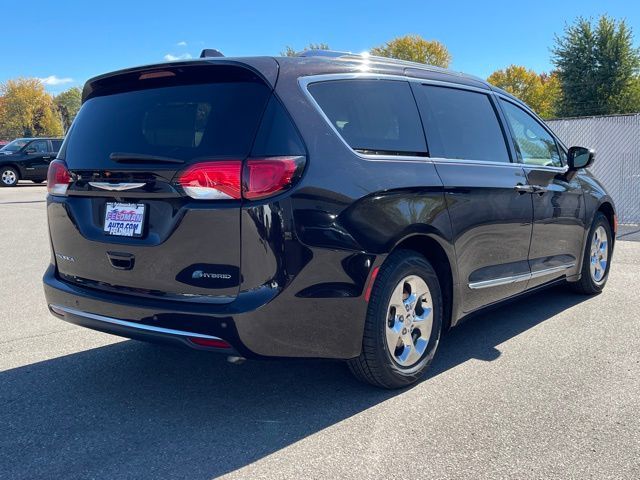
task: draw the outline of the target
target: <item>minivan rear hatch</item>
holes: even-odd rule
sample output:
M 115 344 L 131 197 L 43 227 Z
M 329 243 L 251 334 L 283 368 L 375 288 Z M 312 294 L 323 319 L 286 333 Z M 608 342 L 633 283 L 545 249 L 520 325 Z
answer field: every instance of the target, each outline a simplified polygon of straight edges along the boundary
M 158 296 L 170 299 L 227 302 L 236 298 L 240 283 L 240 210 L 242 201 L 225 179 L 236 163 L 247 158 L 273 90 L 259 73 L 243 65 L 194 62 L 190 64 L 172 64 L 131 71 L 89 82 L 84 91 L 84 102 L 58 156 L 68 167 L 70 182 L 65 196 L 50 196 L 48 204 L 49 227 L 58 273 L 65 280 L 89 287 L 128 294 Z M 180 182 L 192 166 L 207 164 L 210 170 L 189 175 L 216 175 L 205 179 L 216 185 L 215 195 L 200 195 L 198 188 L 192 188 L 190 196 Z

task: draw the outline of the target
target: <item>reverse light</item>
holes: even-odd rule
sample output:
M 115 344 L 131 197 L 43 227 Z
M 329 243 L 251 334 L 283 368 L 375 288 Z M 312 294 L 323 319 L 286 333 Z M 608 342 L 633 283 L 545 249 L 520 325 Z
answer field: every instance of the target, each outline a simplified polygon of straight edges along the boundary
M 71 180 L 71 176 L 64 161 L 60 160 L 54 160 L 49 165 L 47 175 L 47 189 L 49 194 L 59 196 L 65 196 Z
M 203 162 L 192 165 L 179 175 L 177 181 L 187 195 L 195 199 L 208 200 L 238 200 L 242 198 L 251 200 L 265 198 L 281 192 L 289 188 L 301 175 L 305 162 L 305 156 L 279 156 L 278 157 L 250 158 L 246 161 L 243 168 L 241 160 L 228 160 Z

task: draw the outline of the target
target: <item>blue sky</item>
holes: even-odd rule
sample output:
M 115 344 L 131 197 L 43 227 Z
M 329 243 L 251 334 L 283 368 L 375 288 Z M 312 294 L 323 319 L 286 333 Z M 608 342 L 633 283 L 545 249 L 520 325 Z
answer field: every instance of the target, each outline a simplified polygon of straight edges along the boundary
M 30 0 L 2 0 L 0 35 L 0 82 L 20 76 L 46 78 L 47 88 L 54 93 L 82 83 L 92 76 L 123 67 L 162 61 L 166 58 L 198 55 L 203 47 L 217 48 L 227 55 L 277 55 L 287 44 L 301 50 L 308 42 L 327 42 L 332 49 L 361 52 L 402 34 L 414 33 L 443 42 L 454 56 L 451 68 L 484 77 L 513 63 L 522 64 L 537 71 L 548 71 L 551 67 L 549 51 L 556 33 L 578 16 L 596 16 L 605 13 L 617 18 L 625 18 L 636 34 L 636 45 L 640 45 L 640 2 L 629 0 L 619 1 L 573 0 L 449 1 L 411 0 L 352 2 L 345 0 L 299 1 L 203 1 L 199 0 L 167 1 L 107 0 L 103 2 Z

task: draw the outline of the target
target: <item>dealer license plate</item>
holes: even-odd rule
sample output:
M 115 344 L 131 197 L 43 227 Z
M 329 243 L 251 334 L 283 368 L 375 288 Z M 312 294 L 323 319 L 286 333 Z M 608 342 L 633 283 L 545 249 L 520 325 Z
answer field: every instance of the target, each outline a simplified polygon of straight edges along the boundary
M 145 204 L 107 202 L 106 207 L 104 226 L 104 232 L 110 235 L 133 237 L 138 237 L 142 236 L 145 213 Z

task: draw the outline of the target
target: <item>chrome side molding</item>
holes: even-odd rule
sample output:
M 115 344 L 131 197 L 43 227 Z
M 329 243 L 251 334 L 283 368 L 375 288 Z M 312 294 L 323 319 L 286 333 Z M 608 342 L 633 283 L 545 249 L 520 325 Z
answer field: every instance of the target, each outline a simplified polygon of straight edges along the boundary
M 515 283 L 529 280 L 561 272 L 575 266 L 575 263 L 571 263 L 532 272 L 511 276 L 469 283 L 469 289 L 480 289 Z

